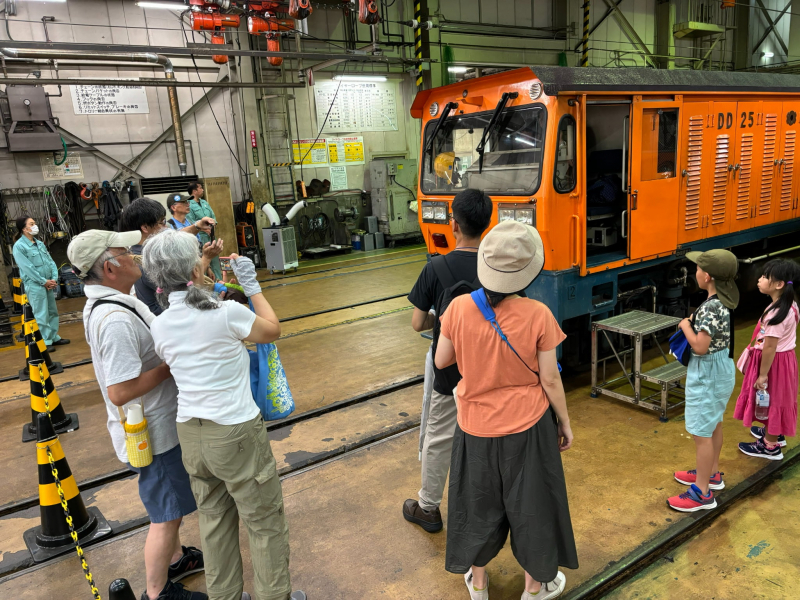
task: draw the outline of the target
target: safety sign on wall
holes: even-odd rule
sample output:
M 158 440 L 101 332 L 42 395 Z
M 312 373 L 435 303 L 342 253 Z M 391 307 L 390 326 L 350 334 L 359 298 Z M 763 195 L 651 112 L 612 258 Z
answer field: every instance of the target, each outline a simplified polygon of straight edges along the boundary
M 318 126 L 325 123 L 322 133 L 341 133 L 361 131 L 398 131 L 398 124 L 396 100 L 397 82 L 353 82 L 329 80 L 330 81 L 318 81 L 314 85 Z
M 122 82 L 136 81 L 136 79 L 113 79 L 119 82 L 112 85 L 103 86 L 93 85 L 71 85 L 70 88 L 75 114 L 124 114 L 149 113 L 146 90 L 143 86 L 131 85 Z
M 40 160 L 43 176 L 45 180 L 59 180 L 77 178 L 83 178 L 83 173 L 81 160 L 79 154 L 69 154 L 66 161 L 60 165 L 56 165 L 52 154 L 41 154 Z
M 315 167 L 322 167 L 338 165 L 346 166 L 363 165 L 365 161 L 365 154 L 363 137 L 359 136 L 343 137 L 320 138 L 316 140 L 293 140 L 294 163 Z
M 326 141 L 323 137 L 316 140 L 312 139 L 308 140 L 293 140 L 292 143 L 295 164 L 302 164 L 306 166 L 318 166 L 322 167 L 328 165 L 328 155 Z

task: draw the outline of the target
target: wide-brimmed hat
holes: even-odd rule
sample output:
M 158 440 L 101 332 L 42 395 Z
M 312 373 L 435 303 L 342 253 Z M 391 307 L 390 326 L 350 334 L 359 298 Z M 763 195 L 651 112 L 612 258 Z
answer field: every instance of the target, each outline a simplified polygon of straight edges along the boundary
M 715 249 L 704 252 L 687 252 L 686 258 L 697 264 L 701 269 L 713 277 L 718 298 L 728 309 L 734 309 L 738 306 L 740 295 L 735 280 L 738 269 L 738 260 L 734 254 L 724 249 Z
M 540 273 L 544 265 L 544 249 L 540 235 L 535 228 L 516 221 L 504 221 L 493 228 L 483 239 L 478 249 L 478 277 L 482 286 L 490 291 L 509 294 L 524 290 Z
M 140 243 L 142 236 L 141 231 L 134 231 L 117 233 L 112 231 L 98 230 L 88 230 L 81 233 L 70 242 L 67 251 L 68 258 L 73 267 L 73 272 L 81 279 L 85 278 L 98 258 L 109 248 L 126 248 Z

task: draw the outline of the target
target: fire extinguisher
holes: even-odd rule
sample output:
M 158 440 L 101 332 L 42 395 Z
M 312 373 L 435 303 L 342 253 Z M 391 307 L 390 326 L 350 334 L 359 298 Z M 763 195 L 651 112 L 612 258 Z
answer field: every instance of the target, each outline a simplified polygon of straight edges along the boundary
M 359 13 L 358 18 L 360 23 L 371 25 L 379 23 L 381 19 L 378 13 L 377 3 L 373 0 L 359 0 Z

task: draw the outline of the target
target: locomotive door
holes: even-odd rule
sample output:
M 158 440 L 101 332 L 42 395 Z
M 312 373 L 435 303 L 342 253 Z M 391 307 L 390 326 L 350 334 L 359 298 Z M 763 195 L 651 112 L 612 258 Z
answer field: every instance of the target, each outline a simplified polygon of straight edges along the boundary
M 722 113 L 726 132 L 733 112 L 731 161 L 729 165 L 729 194 L 730 232 L 736 232 L 769 222 L 774 218 L 772 206 L 777 167 L 776 150 L 780 128 L 778 122 L 782 107 L 780 102 L 741 102 L 735 105 L 731 103 L 714 103 L 714 109 L 717 113 L 718 130 Z
M 800 112 L 800 102 L 783 102 L 780 120 L 781 129 L 778 146 L 778 165 L 775 185 L 773 210 L 775 214 L 775 221 L 787 220 L 798 216 L 798 199 L 800 183 L 800 170 L 797 165 L 798 155 L 798 135 L 800 128 L 799 118 Z
M 677 246 L 678 200 L 680 179 L 678 173 L 677 151 L 679 146 L 679 114 L 683 96 L 675 96 L 675 100 L 643 101 L 642 96 L 634 96 L 632 112 L 631 159 L 629 195 L 629 257 L 634 259 L 673 251 Z
M 710 117 L 708 102 L 688 102 L 683 105 L 681 120 L 681 154 L 678 231 L 677 241 L 680 245 L 706 237 L 711 184 L 716 182 L 709 179 L 715 170 L 714 158 L 715 136 Z M 722 195 L 724 201 L 727 194 L 723 188 Z M 715 185 L 714 192 L 718 192 Z M 727 162 L 724 167 L 727 171 Z
M 753 226 L 760 226 L 770 224 L 778 220 L 781 190 L 783 181 L 782 174 L 787 173 L 789 190 L 785 201 L 790 202 L 792 173 L 784 171 L 785 161 L 782 150 L 785 145 L 785 139 L 781 124 L 781 117 L 783 113 L 783 102 L 761 102 L 762 120 L 764 127 L 764 137 L 761 180 L 754 197 L 753 208 Z M 739 115 L 741 121 L 743 110 L 740 110 Z

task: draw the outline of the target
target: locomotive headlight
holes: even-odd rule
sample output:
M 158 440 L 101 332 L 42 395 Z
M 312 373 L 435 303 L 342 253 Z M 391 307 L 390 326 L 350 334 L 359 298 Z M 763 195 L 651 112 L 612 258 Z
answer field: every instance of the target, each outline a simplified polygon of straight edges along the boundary
M 500 223 L 505 221 L 514 220 L 515 218 L 515 209 L 510 209 L 498 208 L 498 222 Z
M 423 223 L 445 224 L 449 224 L 448 211 L 448 202 L 440 202 L 422 201 L 421 206 Z
M 526 209 L 517 209 L 515 212 L 515 219 L 519 222 L 533 227 L 533 211 Z

